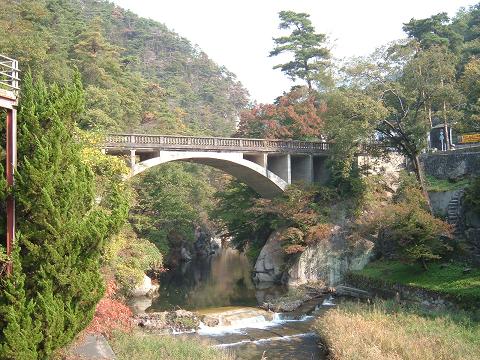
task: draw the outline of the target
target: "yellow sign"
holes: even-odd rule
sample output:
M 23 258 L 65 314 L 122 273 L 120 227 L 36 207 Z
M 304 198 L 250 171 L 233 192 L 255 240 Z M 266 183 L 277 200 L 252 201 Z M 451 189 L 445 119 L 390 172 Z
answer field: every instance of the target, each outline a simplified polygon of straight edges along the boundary
M 476 133 L 478 134 L 468 134 L 460 136 L 460 143 L 471 143 L 480 142 L 480 133 Z

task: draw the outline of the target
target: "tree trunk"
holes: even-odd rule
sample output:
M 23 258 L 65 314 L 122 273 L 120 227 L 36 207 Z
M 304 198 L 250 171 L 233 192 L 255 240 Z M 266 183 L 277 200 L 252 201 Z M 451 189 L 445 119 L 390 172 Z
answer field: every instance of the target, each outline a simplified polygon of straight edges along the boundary
M 443 101 L 444 123 L 444 127 L 446 150 L 449 150 L 450 148 L 450 138 L 448 128 L 448 124 L 446 108 L 446 103 L 447 102 Z
M 420 186 L 423 195 L 424 195 L 425 199 L 427 202 L 430 213 L 434 213 L 433 212 L 428 194 L 427 187 L 424 175 L 423 167 L 422 166 L 418 155 L 416 155 L 412 157 L 414 169 L 415 174 Z

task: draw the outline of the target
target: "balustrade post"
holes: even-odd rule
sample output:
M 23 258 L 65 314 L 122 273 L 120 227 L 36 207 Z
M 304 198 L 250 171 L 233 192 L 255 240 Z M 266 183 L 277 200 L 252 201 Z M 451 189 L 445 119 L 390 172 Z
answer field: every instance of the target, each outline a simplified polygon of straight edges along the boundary
M 130 135 L 130 141 L 131 143 L 135 143 L 136 142 L 135 139 L 135 135 Z

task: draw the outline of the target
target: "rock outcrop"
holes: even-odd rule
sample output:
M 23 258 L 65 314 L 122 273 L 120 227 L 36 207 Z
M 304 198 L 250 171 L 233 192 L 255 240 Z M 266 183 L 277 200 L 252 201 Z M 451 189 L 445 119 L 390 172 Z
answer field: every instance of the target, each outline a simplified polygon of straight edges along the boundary
M 341 282 L 343 276 L 347 271 L 361 269 L 367 264 L 373 254 L 373 243 L 364 239 L 352 244 L 347 238 L 349 234 L 345 228 L 337 225 L 333 227 L 330 237 L 306 248 L 304 252 L 287 268 L 286 259 L 281 242 L 281 230 L 277 230 L 271 235 L 262 249 L 255 265 L 254 274 L 254 280 L 258 282 L 279 282 L 286 283 L 290 286 L 297 286 L 308 283 L 322 283 L 326 286 L 334 286 Z
M 259 282 L 281 282 L 283 273 L 285 266 L 285 255 L 282 247 L 280 238 L 281 230 L 277 230 L 270 235 L 266 243 L 262 249 L 257 259 L 254 270 L 254 281 Z
M 373 243 L 367 240 L 362 240 L 358 241 L 354 244 L 350 243 L 347 238 L 348 234 L 344 228 L 337 225 L 333 228 L 329 239 L 321 241 L 314 245 L 310 246 L 301 254 L 288 271 L 288 286 L 298 286 L 310 282 L 321 282 L 330 287 L 339 284 L 342 280 L 344 274 L 350 270 L 358 270 L 363 268 L 369 261 L 373 253 Z

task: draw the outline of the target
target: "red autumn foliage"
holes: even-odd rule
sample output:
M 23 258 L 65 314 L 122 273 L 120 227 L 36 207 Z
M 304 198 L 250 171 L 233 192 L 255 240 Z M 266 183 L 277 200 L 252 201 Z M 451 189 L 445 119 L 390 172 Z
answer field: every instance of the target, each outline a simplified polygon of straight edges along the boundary
M 274 104 L 263 104 L 257 105 L 252 108 L 241 113 L 239 127 L 237 135 L 244 137 L 291 139 L 304 139 L 319 138 L 323 125 L 323 121 L 320 115 L 326 111 L 326 106 L 318 103 L 316 96 L 305 87 L 296 87 L 286 94 L 278 98 Z
M 284 252 L 289 255 L 295 254 L 298 253 L 302 253 L 306 248 L 305 246 L 297 244 L 293 244 L 295 245 L 290 245 L 284 248 Z
M 114 298 L 117 288 L 117 286 L 114 280 L 110 280 L 107 284 L 106 292 L 104 296 L 97 305 L 94 317 L 86 331 L 90 333 L 101 333 L 108 337 L 114 330 L 130 331 L 132 327 L 132 321 L 131 323 L 132 314 L 131 310 L 124 304 L 118 300 Z

